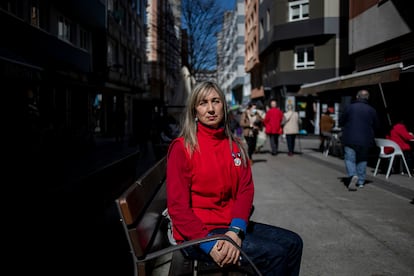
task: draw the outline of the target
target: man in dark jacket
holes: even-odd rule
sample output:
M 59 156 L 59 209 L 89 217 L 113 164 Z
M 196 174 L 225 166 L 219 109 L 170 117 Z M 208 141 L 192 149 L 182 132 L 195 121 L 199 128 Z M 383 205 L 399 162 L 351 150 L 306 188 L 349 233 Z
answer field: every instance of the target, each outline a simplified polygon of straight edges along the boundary
M 339 121 L 339 123 L 342 128 L 342 142 L 344 146 L 344 160 L 349 180 L 348 190 L 356 190 L 356 186 L 361 189 L 364 186 L 366 175 L 367 160 L 370 147 L 375 146 L 375 134 L 380 126 L 376 110 L 368 104 L 369 94 L 368 90 L 360 90 L 357 94 L 355 102 L 347 106 Z

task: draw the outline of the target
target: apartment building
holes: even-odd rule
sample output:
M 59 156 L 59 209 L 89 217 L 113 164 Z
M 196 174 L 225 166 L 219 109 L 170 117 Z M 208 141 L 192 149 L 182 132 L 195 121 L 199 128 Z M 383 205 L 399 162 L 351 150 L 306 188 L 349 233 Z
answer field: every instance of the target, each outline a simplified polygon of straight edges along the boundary
M 316 110 L 312 99 L 297 97 L 297 92 L 302 84 L 334 77 L 350 72 L 351 68 L 348 57 L 347 28 L 347 1 L 335 0 L 326 1 L 320 0 L 298 0 L 294 1 L 282 0 L 261 0 L 259 8 L 259 20 L 258 24 L 259 32 L 259 58 L 262 65 L 262 79 L 266 99 L 276 98 L 283 110 L 288 102 L 293 104 L 300 114 L 303 122 L 302 127 L 308 132 L 313 133 L 315 123 L 314 119 Z
M 72 154 L 80 153 L 93 147 L 96 136 L 118 138 L 127 137 L 131 131 L 132 97 L 144 92 L 143 82 L 144 46 L 144 1 L 111 0 L 107 1 L 47 1 L 19 0 L 15 1 L 2 1 L 0 5 L 0 33 L 2 40 L 0 47 L 0 66 L 2 83 L 8 87 L 14 118 L 22 118 L 17 124 L 22 133 L 15 134 L 24 137 L 22 143 L 35 153 L 65 151 Z
M 245 67 L 245 71 L 250 74 L 251 94 L 251 99 L 259 100 L 264 99 L 264 90 L 262 78 L 262 66 L 260 62 L 259 55 L 259 0 L 245 0 Z
M 245 20 L 244 0 L 237 0 L 234 10 L 228 11 L 224 14 L 222 31 L 218 34 L 217 45 L 217 58 L 218 62 L 217 69 L 217 79 L 218 83 L 225 93 L 227 102 L 230 107 L 237 106 L 247 103 L 250 99 L 251 94 L 250 83 L 250 74 L 247 74 L 244 68 L 245 47 L 244 40 L 244 36 L 245 28 L 244 24 Z
M 52 148 L 60 144 L 69 148 L 71 141 L 80 148 L 87 147 L 91 141 L 89 134 L 92 127 L 92 115 L 85 106 L 92 101 L 90 84 L 92 72 L 96 70 L 94 60 L 94 50 L 98 40 L 102 40 L 105 33 L 105 5 L 99 2 L 87 3 L 82 1 L 64 2 L 20 0 L 16 1 L 2 1 L 0 5 L 0 34 L 2 38 L 0 57 L 2 84 L 8 87 L 8 93 L 12 99 L 10 103 L 14 114 L 10 118 L 18 118 L 22 120 L 16 122 L 24 133 L 24 143 L 32 151 L 37 153 L 46 148 Z M 94 14 L 86 14 L 84 10 L 94 10 Z M 54 142 L 45 143 L 50 140 Z
M 149 91 L 149 101 L 146 105 L 144 101 L 141 109 L 148 111 L 140 118 L 138 129 L 145 125 L 151 127 L 146 133 L 140 132 L 141 136 L 149 135 L 150 139 L 155 146 L 154 150 L 158 157 L 165 156 L 168 144 L 163 138 L 163 134 L 168 132 L 169 124 L 179 122 L 180 117 L 187 95 L 186 85 L 184 81 L 187 72 L 182 68 L 181 43 L 181 0 L 149 0 L 147 6 L 147 13 L 148 17 L 147 32 L 146 54 L 148 62 L 148 71 L 147 76 L 150 90 Z M 148 116 L 152 116 L 150 121 Z
M 106 35 L 99 49 L 101 55 L 97 58 L 96 62 L 102 61 L 106 71 L 99 80 L 98 85 L 99 90 L 96 95 L 95 101 L 96 105 L 101 97 L 102 99 L 101 106 L 107 107 L 104 113 L 101 112 L 99 119 L 101 123 L 97 127 L 103 130 L 103 134 L 107 133 L 111 136 L 115 136 L 116 141 L 125 138 L 131 140 L 131 144 L 136 143 L 141 133 L 140 129 L 144 128 L 149 130 L 150 126 L 143 124 L 140 118 L 149 111 L 141 107 L 148 106 L 143 103 L 148 93 L 148 81 L 146 77 L 146 58 L 145 53 L 146 23 L 146 0 L 108 0 L 106 8 Z
M 405 119 L 410 128 L 414 128 L 414 117 L 408 115 L 407 111 L 411 109 L 411 102 L 406 99 L 414 87 L 412 80 L 414 63 L 414 37 L 413 33 L 414 21 L 409 0 L 394 1 L 380 0 L 350 0 L 349 5 L 348 53 L 353 65 L 352 70 L 349 74 L 341 74 L 336 77 L 313 82 L 304 82 L 299 91 L 298 95 L 315 95 L 320 99 L 333 99 L 341 104 L 341 108 L 352 101 L 357 91 L 362 88 L 368 89 L 371 93 L 371 102 L 380 114 L 384 133 L 386 132 L 395 121 L 395 117 L 406 114 Z
M 179 5 L 181 1 L 161 0 L 163 1 L 150 0 L 147 5 L 148 23 L 148 31 L 146 52 L 148 63 L 148 75 L 152 98 L 160 101 L 161 106 L 168 104 L 173 94 L 180 77 L 181 64 L 180 39 L 181 32 L 180 13 Z

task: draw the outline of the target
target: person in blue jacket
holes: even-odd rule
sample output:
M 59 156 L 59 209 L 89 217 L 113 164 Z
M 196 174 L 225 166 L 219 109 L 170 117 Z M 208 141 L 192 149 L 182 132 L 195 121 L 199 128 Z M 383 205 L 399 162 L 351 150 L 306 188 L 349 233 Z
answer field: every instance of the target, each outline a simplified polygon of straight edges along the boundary
M 357 91 L 356 100 L 345 108 L 344 112 L 340 118 L 339 123 L 342 129 L 342 135 L 341 139 L 344 147 L 344 160 L 347 173 L 349 180 L 348 190 L 352 191 L 356 190 L 356 187 L 360 188 L 364 187 L 366 176 L 366 170 L 369 151 L 372 146 L 375 146 L 375 136 L 380 127 L 378 116 L 376 111 L 368 102 L 370 96 L 368 91 L 364 89 Z

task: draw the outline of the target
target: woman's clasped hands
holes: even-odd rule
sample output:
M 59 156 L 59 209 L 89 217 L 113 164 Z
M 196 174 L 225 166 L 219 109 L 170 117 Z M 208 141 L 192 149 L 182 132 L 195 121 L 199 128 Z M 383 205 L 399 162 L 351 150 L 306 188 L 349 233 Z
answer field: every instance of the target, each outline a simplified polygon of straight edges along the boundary
M 240 258 L 240 251 L 234 245 L 229 242 L 225 240 L 218 240 L 210 252 L 210 255 L 217 264 L 221 267 L 228 265 L 235 264 L 239 264 Z M 241 247 L 242 241 L 238 235 L 231 231 L 229 231 L 224 234 L 228 236 L 233 240 L 237 245 Z

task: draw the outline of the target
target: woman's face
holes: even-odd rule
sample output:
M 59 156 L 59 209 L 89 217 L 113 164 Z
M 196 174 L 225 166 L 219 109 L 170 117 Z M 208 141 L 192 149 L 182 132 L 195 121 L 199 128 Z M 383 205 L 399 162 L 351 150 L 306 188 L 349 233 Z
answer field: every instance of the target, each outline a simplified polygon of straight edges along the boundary
M 195 110 L 196 108 L 196 116 L 200 122 L 204 124 L 213 128 L 218 128 L 224 117 L 224 104 L 220 98 L 218 92 L 212 89 L 206 94 L 206 96 L 199 101 L 196 105 Z

